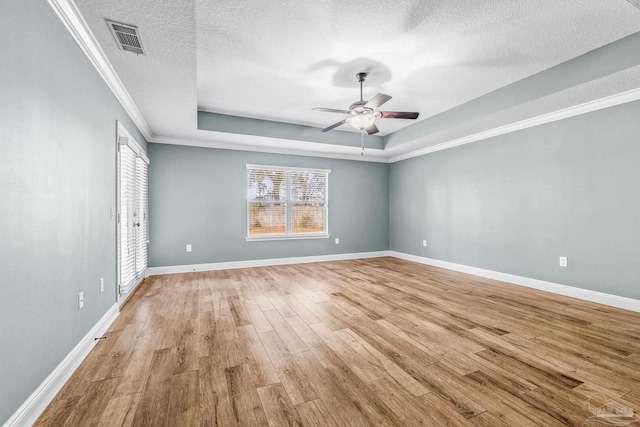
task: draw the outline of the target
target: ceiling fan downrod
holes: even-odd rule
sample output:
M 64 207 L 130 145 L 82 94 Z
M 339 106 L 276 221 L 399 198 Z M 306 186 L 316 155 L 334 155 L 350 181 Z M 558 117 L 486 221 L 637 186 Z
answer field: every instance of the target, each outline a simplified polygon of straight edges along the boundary
M 364 102 L 363 97 L 363 84 L 368 74 L 367 72 L 361 72 L 356 74 L 357 79 L 360 84 L 360 102 Z

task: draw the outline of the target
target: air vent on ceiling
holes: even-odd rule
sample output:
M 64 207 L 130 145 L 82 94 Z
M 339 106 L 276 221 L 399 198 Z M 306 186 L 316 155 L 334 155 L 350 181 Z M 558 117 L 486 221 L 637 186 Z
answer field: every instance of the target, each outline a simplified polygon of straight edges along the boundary
M 145 54 L 143 48 L 141 38 L 138 32 L 138 27 L 113 21 L 107 20 L 106 21 L 114 37 L 119 48 L 122 50 L 144 55 Z

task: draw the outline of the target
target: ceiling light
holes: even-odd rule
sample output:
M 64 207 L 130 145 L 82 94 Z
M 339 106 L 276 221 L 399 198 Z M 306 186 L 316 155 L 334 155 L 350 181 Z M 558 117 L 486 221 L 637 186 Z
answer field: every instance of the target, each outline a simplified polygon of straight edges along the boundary
M 356 129 L 361 130 L 365 129 L 375 122 L 375 116 L 372 114 L 365 113 L 363 114 L 358 114 L 353 116 L 348 120 L 350 125 Z

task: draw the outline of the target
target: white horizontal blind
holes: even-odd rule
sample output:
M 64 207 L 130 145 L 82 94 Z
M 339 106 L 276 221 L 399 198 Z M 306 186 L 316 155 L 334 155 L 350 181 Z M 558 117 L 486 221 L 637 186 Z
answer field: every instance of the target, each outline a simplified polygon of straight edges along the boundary
M 118 125 L 118 145 L 119 160 L 118 169 L 119 185 L 118 189 L 119 193 L 118 208 L 119 215 L 118 242 L 118 281 L 120 296 L 129 293 L 144 277 L 148 263 L 148 241 L 149 237 L 148 218 L 148 158 L 141 148 L 122 127 Z
M 289 185 L 291 205 L 291 234 L 321 233 L 326 234 L 327 214 L 327 205 L 326 201 L 327 191 L 327 182 L 328 174 L 305 171 L 289 171 Z
M 120 144 L 120 225 L 119 264 L 120 276 L 119 280 L 120 286 L 120 293 L 127 293 L 136 279 L 136 258 L 135 253 L 136 249 L 135 224 L 136 175 L 136 156 L 132 149 L 127 145 Z
M 147 268 L 148 262 L 148 164 L 139 156 L 136 160 L 136 211 L 134 215 L 136 216 L 136 276 L 140 277 Z
M 328 178 L 329 170 L 325 170 L 247 165 L 247 204 L 248 237 L 290 236 L 328 233 L 328 220 L 327 216 L 328 208 Z
M 271 168 L 253 168 L 247 170 L 248 226 L 248 235 L 283 235 L 287 234 L 287 207 L 286 196 L 287 188 L 285 171 Z

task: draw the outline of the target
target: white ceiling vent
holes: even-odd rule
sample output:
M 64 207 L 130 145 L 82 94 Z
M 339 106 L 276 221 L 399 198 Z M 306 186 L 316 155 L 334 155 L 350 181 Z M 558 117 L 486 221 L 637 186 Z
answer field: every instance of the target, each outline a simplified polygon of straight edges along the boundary
M 138 32 L 138 28 L 136 26 L 130 25 L 108 20 L 106 21 L 114 37 L 119 48 L 122 50 L 144 55 L 145 53 L 143 49 L 141 38 Z

